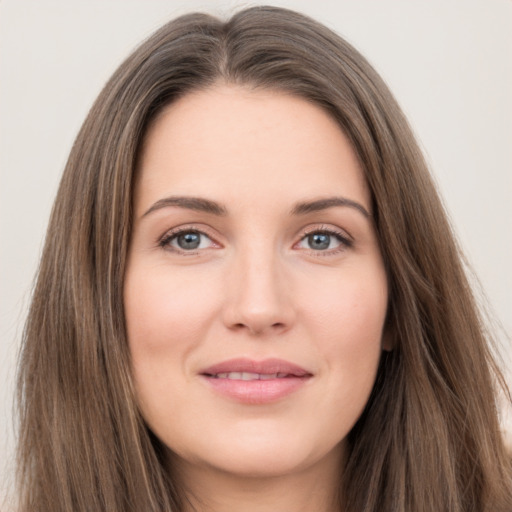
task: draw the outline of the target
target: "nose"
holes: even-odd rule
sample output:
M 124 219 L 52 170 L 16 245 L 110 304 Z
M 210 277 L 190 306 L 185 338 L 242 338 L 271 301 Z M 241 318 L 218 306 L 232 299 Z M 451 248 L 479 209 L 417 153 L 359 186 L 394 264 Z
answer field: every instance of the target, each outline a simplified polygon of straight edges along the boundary
M 291 298 L 290 282 L 286 277 L 283 266 L 278 257 L 269 250 L 251 250 L 239 256 L 229 270 L 223 314 L 225 325 L 231 330 L 245 332 L 251 335 L 257 335 L 261 336 L 282 333 L 290 329 L 295 320 L 295 310 Z

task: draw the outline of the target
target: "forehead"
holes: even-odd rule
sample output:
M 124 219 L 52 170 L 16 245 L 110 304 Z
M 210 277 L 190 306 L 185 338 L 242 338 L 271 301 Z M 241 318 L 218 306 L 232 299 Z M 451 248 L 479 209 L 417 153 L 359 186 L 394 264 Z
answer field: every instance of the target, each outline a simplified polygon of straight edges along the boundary
M 361 202 L 370 209 L 369 193 L 360 164 L 348 140 L 334 119 L 318 106 L 306 100 L 280 91 L 256 90 L 230 85 L 220 85 L 184 96 L 161 112 L 146 133 L 140 156 L 136 192 L 136 207 L 143 207 L 165 195 L 184 194 L 215 196 L 214 199 L 247 203 L 251 200 L 272 204 L 278 198 L 281 203 L 294 202 L 299 198 L 340 194 Z

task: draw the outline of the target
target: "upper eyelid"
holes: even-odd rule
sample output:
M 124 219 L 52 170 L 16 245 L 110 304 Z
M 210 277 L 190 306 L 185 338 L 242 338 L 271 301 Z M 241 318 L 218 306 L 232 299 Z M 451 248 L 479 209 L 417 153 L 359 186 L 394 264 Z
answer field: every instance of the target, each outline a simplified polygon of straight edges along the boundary
M 172 228 L 168 229 L 162 235 L 158 237 L 158 241 L 178 235 L 185 232 L 196 232 L 204 235 L 212 239 L 216 238 L 214 234 L 210 233 L 210 229 L 202 226 L 200 227 L 195 224 L 191 224 L 189 225 L 185 225 Z
M 209 237 L 215 238 L 215 235 L 211 234 L 209 227 L 204 228 L 203 226 L 199 227 L 194 223 L 167 229 L 158 239 L 162 239 L 168 236 L 172 236 L 184 232 L 193 231 L 201 233 Z M 299 231 L 302 237 L 315 232 L 326 232 L 336 234 L 342 233 L 351 239 L 352 237 L 348 231 L 344 229 L 323 224 L 313 226 L 310 226 L 303 228 Z
M 348 231 L 342 228 L 330 226 L 330 225 L 321 224 L 321 225 L 313 227 L 308 227 L 302 230 L 303 237 L 311 233 L 320 232 L 324 232 L 334 234 L 344 234 L 348 238 L 352 239 L 352 237 Z

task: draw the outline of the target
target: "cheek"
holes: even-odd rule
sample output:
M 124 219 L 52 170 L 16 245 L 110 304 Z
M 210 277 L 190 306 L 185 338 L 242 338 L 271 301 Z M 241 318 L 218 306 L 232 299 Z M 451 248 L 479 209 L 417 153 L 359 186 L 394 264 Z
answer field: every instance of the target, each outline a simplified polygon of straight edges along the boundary
M 315 293 L 301 294 L 308 299 L 303 304 L 303 315 L 309 319 L 309 323 L 317 332 L 315 337 L 320 344 L 335 351 L 344 347 L 353 349 L 357 353 L 364 353 L 368 345 L 380 345 L 387 308 L 387 283 L 383 271 L 365 272 L 348 271 L 330 279 L 324 279 L 322 287 L 315 289 Z M 308 291 L 313 288 L 308 285 Z
M 126 321 L 129 341 L 133 357 L 136 362 L 138 354 L 144 353 L 163 356 L 167 353 L 174 354 L 180 350 L 185 350 L 195 343 L 208 325 L 216 306 L 214 295 L 200 286 L 200 278 L 192 278 L 187 274 L 175 269 L 171 272 L 164 268 L 159 271 L 148 269 L 129 269 L 126 276 L 124 296 Z
M 309 330 L 308 335 L 314 341 L 316 348 L 325 364 L 324 370 L 330 377 L 333 387 L 340 390 L 340 399 L 351 401 L 358 407 L 363 406 L 373 386 L 382 350 L 382 339 L 387 307 L 387 286 L 384 272 L 377 272 L 362 279 L 354 272 L 335 280 L 329 281 L 329 286 L 325 286 L 321 294 L 315 294 L 305 305 L 303 314 L 308 320 L 305 324 Z
M 133 265 L 128 267 L 125 279 L 124 298 L 126 324 L 136 390 L 142 414 L 154 432 L 164 439 L 170 425 L 180 425 L 175 413 L 183 407 L 182 401 L 187 395 L 188 375 L 186 369 L 189 354 L 197 348 L 205 337 L 218 302 L 213 290 L 202 290 L 201 279 L 196 280 L 186 273 L 174 268 L 170 271 L 164 266 L 150 267 L 146 265 Z

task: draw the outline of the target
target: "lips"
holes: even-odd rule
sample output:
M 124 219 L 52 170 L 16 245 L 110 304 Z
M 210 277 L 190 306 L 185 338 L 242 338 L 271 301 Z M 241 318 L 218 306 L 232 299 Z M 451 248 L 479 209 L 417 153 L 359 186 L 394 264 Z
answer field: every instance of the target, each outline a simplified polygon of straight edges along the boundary
M 255 361 L 247 359 L 232 359 L 209 367 L 201 371 L 200 375 L 213 390 L 227 398 L 247 404 L 263 404 L 277 401 L 302 388 L 313 375 L 302 367 L 281 359 L 269 359 L 261 361 Z
M 285 378 L 289 376 L 289 374 L 280 372 L 281 373 L 271 373 L 273 374 L 265 373 L 241 372 L 222 372 L 210 376 L 214 378 L 237 380 L 243 380 L 247 381 L 252 380 L 269 380 L 277 378 Z

